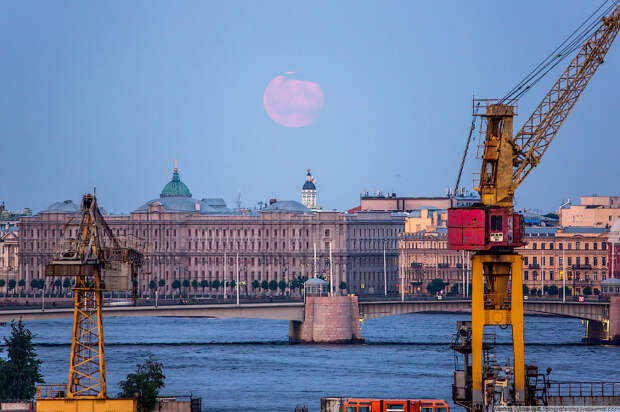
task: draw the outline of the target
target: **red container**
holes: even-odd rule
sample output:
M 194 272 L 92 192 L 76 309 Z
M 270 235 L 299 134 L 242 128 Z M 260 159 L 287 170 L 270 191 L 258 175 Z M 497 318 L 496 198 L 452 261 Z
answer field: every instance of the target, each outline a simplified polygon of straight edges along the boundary
M 487 250 L 500 247 L 518 247 L 523 246 L 522 237 L 524 233 L 524 222 L 521 215 L 510 213 L 507 208 L 468 207 L 470 208 L 453 208 L 448 210 L 448 248 L 452 250 Z

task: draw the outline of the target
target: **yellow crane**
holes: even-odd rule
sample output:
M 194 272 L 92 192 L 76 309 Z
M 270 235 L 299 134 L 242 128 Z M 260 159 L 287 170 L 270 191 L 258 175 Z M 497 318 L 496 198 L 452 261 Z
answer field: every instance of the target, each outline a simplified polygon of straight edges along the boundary
M 548 92 L 517 134 L 513 136 L 513 119 L 517 111 L 517 100 L 513 97 L 497 100 L 474 100 L 474 115 L 483 118 L 482 129 L 485 137 L 479 185 L 475 188 L 481 196 L 481 205 L 467 208 L 451 208 L 448 215 L 448 248 L 456 250 L 472 250 L 472 296 L 471 349 L 471 397 L 462 403 L 474 410 L 483 410 L 486 386 L 483 371 L 484 325 L 512 326 L 514 364 L 511 373 L 514 379 L 510 403 L 523 405 L 531 401 L 531 394 L 526 394 L 523 333 L 522 258 L 514 249 L 523 245 L 524 228 L 523 217 L 513 211 L 514 194 L 517 188 L 538 164 L 581 94 L 604 59 L 620 28 L 620 6 L 613 2 L 608 15 L 602 18 L 599 26 L 582 45 L 579 51 Z
M 57 385 L 42 385 L 37 388 L 37 411 L 49 412 L 80 411 L 113 411 L 132 412 L 136 410 L 135 399 L 109 399 L 107 394 L 102 309 L 104 291 L 132 290 L 144 257 L 136 243 L 123 245 L 108 226 L 99 210 L 95 194 L 85 194 L 81 204 L 81 219 L 75 238 L 63 237 L 59 243 L 51 263 L 46 266 L 45 276 L 67 276 L 75 278 L 73 326 L 68 383 Z M 69 222 L 65 227 L 65 234 L 69 232 Z

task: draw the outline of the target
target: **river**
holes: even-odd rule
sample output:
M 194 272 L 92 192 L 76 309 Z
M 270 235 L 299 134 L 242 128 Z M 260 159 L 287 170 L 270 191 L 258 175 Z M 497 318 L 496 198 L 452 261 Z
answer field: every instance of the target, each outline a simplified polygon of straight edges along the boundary
M 104 322 L 108 391 L 110 395 L 117 395 L 119 382 L 150 354 L 163 363 L 167 385 L 161 394 L 178 395 L 192 394 L 202 397 L 203 407 L 210 411 L 292 411 L 297 404 L 306 404 L 311 411 L 318 411 L 321 396 L 440 398 L 450 401 L 454 356 L 449 347 L 457 320 L 467 319 L 467 315 L 449 314 L 409 314 L 370 320 L 363 322 L 362 335 L 367 341 L 362 345 L 288 345 L 288 322 L 271 320 L 241 319 L 145 318 L 106 318 Z M 578 319 L 528 316 L 525 321 L 526 363 L 538 364 L 541 371 L 551 366 L 553 380 L 572 381 L 620 380 L 620 347 L 587 346 L 580 343 L 585 327 Z M 46 383 L 66 383 L 68 373 L 71 329 L 71 319 L 24 322 L 35 334 L 36 350 L 43 361 L 42 370 Z M 505 360 L 509 353 L 510 332 L 498 329 L 498 360 Z M 11 328 L 0 327 L 0 336 L 6 336 Z

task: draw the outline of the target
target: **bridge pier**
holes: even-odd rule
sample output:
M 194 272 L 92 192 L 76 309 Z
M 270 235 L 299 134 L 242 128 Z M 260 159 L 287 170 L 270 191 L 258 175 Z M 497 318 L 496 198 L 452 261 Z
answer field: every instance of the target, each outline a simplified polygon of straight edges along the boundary
M 620 296 L 610 296 L 609 315 L 609 342 L 616 345 L 620 345 Z
M 586 324 L 586 334 L 582 341 L 582 342 L 590 344 L 600 344 L 607 340 L 607 334 L 606 325 L 602 322 L 597 321 L 593 320 L 585 320 Z
M 290 321 L 289 334 L 289 343 L 358 343 L 362 341 L 360 333 L 358 298 L 354 296 L 335 296 L 331 297 L 306 297 L 304 321 Z

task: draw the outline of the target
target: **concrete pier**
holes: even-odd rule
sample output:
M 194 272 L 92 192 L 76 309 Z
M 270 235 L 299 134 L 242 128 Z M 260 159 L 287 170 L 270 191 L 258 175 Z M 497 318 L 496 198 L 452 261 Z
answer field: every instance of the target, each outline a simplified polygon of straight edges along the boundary
M 358 343 L 363 341 L 360 335 L 360 324 L 358 300 L 357 296 L 335 296 L 331 297 L 306 297 L 304 321 L 291 321 L 289 331 L 289 342 L 294 343 Z
M 609 342 L 616 345 L 620 345 L 620 296 L 610 296 L 609 315 Z

